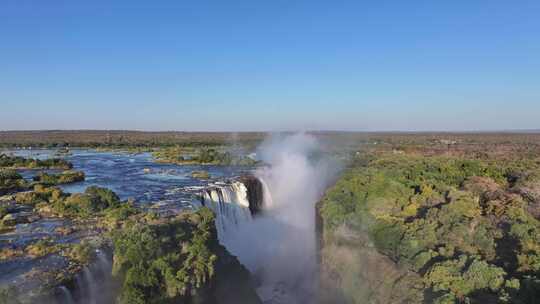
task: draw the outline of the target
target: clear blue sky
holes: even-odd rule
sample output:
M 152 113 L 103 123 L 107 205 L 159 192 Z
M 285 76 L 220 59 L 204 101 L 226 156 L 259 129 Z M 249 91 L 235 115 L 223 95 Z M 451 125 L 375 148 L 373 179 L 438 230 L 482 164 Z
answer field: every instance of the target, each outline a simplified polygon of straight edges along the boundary
M 1 0 L 0 8 L 0 129 L 82 129 L 199 130 L 234 130 L 336 129 L 353 130 L 475 130 L 540 128 L 540 1 L 469 1 L 295 1 L 287 0 L 203 1 L 153 1 Z

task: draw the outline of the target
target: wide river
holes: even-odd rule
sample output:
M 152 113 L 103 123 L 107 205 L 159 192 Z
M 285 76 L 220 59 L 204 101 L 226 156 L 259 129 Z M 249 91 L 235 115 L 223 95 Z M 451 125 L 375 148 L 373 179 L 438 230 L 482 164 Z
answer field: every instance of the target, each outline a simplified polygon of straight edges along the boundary
M 85 181 L 61 186 L 65 192 L 83 192 L 87 187 L 92 185 L 109 188 L 117 193 L 121 199 L 133 198 L 139 204 L 166 205 L 184 208 L 190 208 L 192 196 L 186 189 L 205 187 L 214 182 L 229 179 L 251 170 L 252 168 L 229 166 L 183 165 L 156 163 L 150 153 L 133 154 L 122 152 L 100 152 L 93 150 L 76 149 L 63 158 L 73 163 L 75 170 L 83 171 L 86 175 Z M 7 150 L 1 152 L 26 157 L 42 159 L 54 157 L 55 150 Z M 211 179 L 207 180 L 192 178 L 191 173 L 197 170 L 205 170 L 210 173 Z M 23 170 L 19 172 L 27 179 L 31 179 L 39 170 Z

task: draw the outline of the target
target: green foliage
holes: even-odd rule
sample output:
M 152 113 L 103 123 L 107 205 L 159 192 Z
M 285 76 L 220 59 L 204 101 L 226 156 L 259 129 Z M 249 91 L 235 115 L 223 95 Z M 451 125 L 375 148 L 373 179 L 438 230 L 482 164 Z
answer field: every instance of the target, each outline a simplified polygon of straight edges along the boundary
M 29 191 L 16 193 L 14 197 L 16 202 L 20 204 L 35 206 L 41 203 L 53 203 L 59 201 L 67 196 L 60 188 L 52 187 L 44 187 L 41 185 L 35 185 L 33 191 Z
M 22 157 L 16 156 L 9 156 L 5 154 L 0 154 L 0 168 L 15 168 L 22 169 L 20 168 L 33 169 L 61 169 L 70 170 L 73 166 L 72 164 L 62 159 L 55 158 L 42 160 L 38 159 L 30 159 Z
M 56 202 L 55 206 L 55 210 L 62 215 L 87 217 L 103 211 L 107 209 L 113 209 L 121 206 L 121 202 L 117 195 L 111 190 L 94 186 L 91 186 L 86 189 L 84 193 L 77 193 L 71 195 L 62 201 Z
M 97 216 L 103 216 L 106 221 L 113 226 L 116 226 L 119 222 L 127 220 L 131 216 L 139 212 L 135 207 L 132 201 L 123 202 L 114 192 L 108 189 L 92 186 L 86 189 L 84 193 L 75 193 L 67 196 L 63 195 L 58 199 L 53 201 L 49 200 L 52 204 L 54 212 L 62 216 L 85 218 Z
M 0 169 L 0 196 L 7 193 L 19 191 L 25 189 L 27 186 L 27 184 L 20 174 L 18 174 L 15 170 L 9 169 Z
M 0 169 L 0 180 L 13 180 L 22 179 L 22 176 L 14 170 L 12 169 Z
M 251 158 L 246 156 L 237 155 L 228 151 L 221 151 L 224 149 L 206 147 L 192 148 L 183 148 L 175 147 L 173 148 L 168 148 L 162 149 L 153 153 L 153 156 L 160 162 L 184 164 L 222 165 L 231 165 L 252 166 L 257 164 L 257 162 Z
M 82 265 L 88 265 L 95 257 L 95 248 L 88 242 L 83 242 L 76 244 L 72 245 L 66 252 L 68 257 L 73 260 Z
M 73 171 L 69 170 L 58 174 L 50 174 L 43 172 L 40 173 L 33 178 L 34 181 L 40 184 L 50 186 L 55 185 L 72 183 L 82 181 L 86 178 L 84 172 L 78 171 Z
M 225 154 L 221 155 L 214 149 L 205 149 L 205 148 L 200 150 L 199 155 L 195 158 L 201 163 L 211 163 L 217 161 L 220 157 L 220 155 L 223 160 L 227 159 L 227 155 Z
M 109 208 L 113 208 L 119 206 L 120 200 L 118 196 L 112 190 L 95 186 L 91 186 L 85 190 L 85 194 L 90 196 L 93 201 L 94 201 L 104 209 Z
M 503 269 L 489 264 L 484 261 L 476 259 L 469 261 L 467 256 L 463 255 L 456 260 L 449 260 L 435 264 L 425 276 L 425 281 L 432 286 L 435 291 L 449 291 L 458 297 L 462 298 L 476 290 L 484 290 L 488 289 L 496 293 L 505 282 L 504 277 L 506 273 Z
M 210 175 L 208 171 L 204 171 L 200 170 L 202 171 L 193 171 L 191 174 L 191 175 L 193 178 L 202 179 L 209 179 L 210 177 Z
M 325 195 L 318 207 L 323 220 L 326 242 L 333 242 L 332 234 L 337 233 L 339 226 L 360 234 L 366 234 L 379 252 L 422 276 L 425 282 L 442 295 L 434 301 L 440 303 L 453 303 L 459 300 L 472 299 L 486 293 L 502 301 L 521 301 L 530 291 L 524 293 L 524 278 L 529 275 L 536 278 L 540 272 L 540 223 L 525 207 L 530 198 L 516 195 L 523 192 L 511 187 L 521 186 L 518 179 L 531 174 L 515 172 L 516 168 L 535 171 L 540 164 L 521 164 L 518 160 L 510 162 L 500 162 L 454 157 L 425 157 L 401 154 L 383 154 L 375 156 L 364 157 L 348 170 Z M 520 178 L 510 178 L 511 174 Z
M 186 218 L 178 219 L 174 221 L 152 225 L 135 225 L 117 234 L 114 238 L 114 257 L 113 274 L 121 279 L 123 283 L 121 298 L 121 303 L 161 303 L 194 295 L 213 277 L 215 272 L 214 267 L 217 257 L 213 252 L 217 242 L 213 225 L 214 215 L 207 207 L 202 209 Z
M 126 220 L 131 216 L 136 214 L 140 211 L 135 207 L 133 202 L 127 201 L 129 202 L 124 203 L 117 207 L 113 208 L 108 208 L 105 212 L 105 216 L 109 219 L 111 219 L 115 221 L 122 221 Z
M 25 249 L 26 254 L 30 256 L 35 258 L 44 256 L 53 253 L 58 252 L 61 248 L 61 246 L 48 239 L 41 239 L 34 243 L 27 246 Z
M 8 215 L 8 210 L 9 210 L 7 206 L 3 205 L 0 205 L 0 221 L 7 213 Z

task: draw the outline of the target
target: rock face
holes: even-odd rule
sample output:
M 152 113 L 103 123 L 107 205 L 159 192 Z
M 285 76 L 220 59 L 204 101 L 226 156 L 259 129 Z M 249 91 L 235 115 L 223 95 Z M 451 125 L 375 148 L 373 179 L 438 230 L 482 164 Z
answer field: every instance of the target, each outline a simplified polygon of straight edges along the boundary
M 249 204 L 249 208 L 252 215 L 256 215 L 258 213 L 262 211 L 263 205 L 263 186 L 260 180 L 254 176 L 250 175 L 247 175 L 240 178 L 240 182 L 241 182 L 245 185 L 247 189 L 247 193 Z
M 423 299 L 423 285 L 419 276 L 398 266 L 391 259 L 380 253 L 371 245 L 367 234 L 359 234 L 343 226 L 330 233 L 324 229 L 324 220 L 317 215 L 317 228 L 319 239 L 319 253 L 320 285 L 318 298 L 320 304 L 335 304 L 358 303 L 381 303 L 421 303 Z
M 214 281 L 215 282 L 212 293 L 212 298 L 206 303 L 211 304 L 262 304 L 262 303 L 255 291 L 250 273 L 238 260 L 235 256 L 232 255 L 221 245 L 217 255 L 218 256 Z
M 528 203 L 527 207 L 527 211 L 534 217 L 538 220 L 540 220 L 540 182 L 535 183 L 529 183 L 525 185 L 521 186 L 517 186 L 512 189 L 514 192 L 522 196 Z

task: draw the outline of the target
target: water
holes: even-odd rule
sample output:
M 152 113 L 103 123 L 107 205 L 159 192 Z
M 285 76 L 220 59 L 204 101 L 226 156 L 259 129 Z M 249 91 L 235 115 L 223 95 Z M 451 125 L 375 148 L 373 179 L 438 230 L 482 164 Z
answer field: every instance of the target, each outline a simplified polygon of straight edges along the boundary
M 101 250 L 97 250 L 96 254 L 97 258 L 93 263 L 83 268 L 83 270 L 75 277 L 76 285 L 74 291 L 77 299 L 75 302 L 82 304 L 90 304 L 113 303 L 116 296 L 116 287 L 111 275 L 112 263 L 111 257 Z M 66 297 L 63 297 L 63 299 L 59 299 L 60 304 L 67 304 L 63 302 Z M 73 299 L 72 293 L 68 289 L 70 297 Z
M 65 286 L 60 286 L 59 289 L 62 297 L 61 300 L 62 301 L 66 304 L 74 304 L 75 302 L 71 293 Z
M 59 186 L 67 193 L 83 192 L 88 186 L 96 186 L 108 188 L 116 192 L 122 200 L 132 198 L 141 206 L 154 208 L 159 212 L 177 212 L 184 209 L 198 208 L 203 205 L 210 207 L 216 214 L 216 222 L 220 239 L 231 233 L 240 222 L 251 220 L 246 186 L 233 180 L 237 177 L 251 172 L 254 168 L 226 166 L 210 166 L 163 164 L 155 163 L 150 153 L 134 154 L 111 152 L 102 152 L 82 150 L 74 150 L 63 158 L 73 163 L 73 170 L 83 171 L 86 176 L 85 181 Z M 59 286 L 60 302 L 89 304 L 110 302 L 114 295 L 104 291 L 110 279 L 111 259 L 102 252 L 98 252 L 96 262 L 85 268 L 75 277 L 76 285 L 75 290 L 69 290 L 64 286 Z M 0 250 L 4 246 L 23 246 L 38 239 L 49 237 L 60 243 L 67 242 L 76 242 L 87 235 L 83 232 L 77 232 L 64 236 L 57 232 L 56 228 L 70 225 L 70 220 L 43 218 L 29 224 L 19 224 L 14 231 L 0 235 Z M 27 279 L 27 274 L 38 266 L 48 270 L 66 268 L 66 259 L 52 255 L 44 259 L 32 259 L 22 258 L 6 263 L 0 263 L 0 268 L 6 271 L 0 272 L 0 285 L 15 284 L 23 290 L 30 289 L 40 283 L 39 279 Z M 20 156 L 43 159 L 54 157 L 55 150 L 13 150 L 7 152 Z M 205 169 L 211 174 L 211 180 L 192 179 L 191 172 Z M 19 170 L 25 179 L 31 180 L 40 170 Z M 53 173 L 59 170 L 44 170 Z
M 216 215 L 216 226 L 218 233 L 219 240 L 227 247 L 227 241 L 236 231 L 242 223 L 253 220 L 249 207 L 249 202 L 247 196 L 247 188 L 242 182 L 233 182 L 229 184 L 224 184 L 218 183 L 214 186 L 208 188 L 204 190 L 201 200 L 201 204 L 213 210 Z
M 109 188 L 117 193 L 121 199 L 133 198 L 139 203 L 154 203 L 174 201 L 182 207 L 190 207 L 191 194 L 181 190 L 187 187 L 206 187 L 216 181 L 231 178 L 245 173 L 253 168 L 229 166 L 213 166 L 162 164 L 154 162 L 151 153 L 134 154 L 115 152 L 99 152 L 92 150 L 72 150 L 70 155 L 63 157 L 74 164 L 73 169 L 83 171 L 86 176 L 85 181 L 61 186 L 64 191 L 73 193 L 82 192 L 89 186 L 97 186 Z M 11 150 L 6 152 L 21 156 L 42 159 L 54 157 L 55 150 Z M 211 180 L 202 180 L 191 177 L 191 172 L 204 169 L 211 174 Z M 31 179 L 39 170 L 21 170 L 20 173 L 27 179 Z M 52 173 L 58 170 L 45 170 Z

